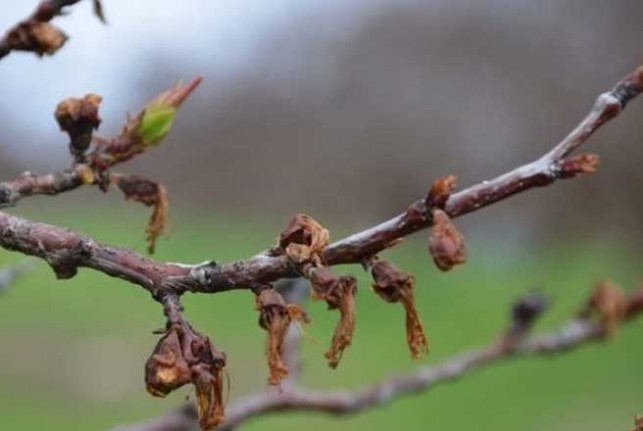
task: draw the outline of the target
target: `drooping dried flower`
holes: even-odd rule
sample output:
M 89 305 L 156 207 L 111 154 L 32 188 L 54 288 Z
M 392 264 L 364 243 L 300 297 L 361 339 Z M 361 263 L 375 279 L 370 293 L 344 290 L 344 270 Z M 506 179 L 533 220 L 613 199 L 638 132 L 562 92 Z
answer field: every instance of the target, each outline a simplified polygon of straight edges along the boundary
M 289 373 L 288 367 L 283 358 L 284 341 L 291 322 L 298 322 L 307 323 L 310 321 L 305 311 L 296 305 L 292 304 L 286 305 L 284 299 L 279 293 L 272 289 L 265 289 L 259 293 L 256 298 L 256 308 L 260 311 L 259 321 L 259 325 L 268 332 L 268 336 L 266 346 L 266 356 L 270 374 L 268 380 L 269 385 L 278 385 Z
M 455 266 L 466 262 L 466 251 L 465 238 L 457 229 L 446 212 L 440 209 L 434 209 L 432 213 L 433 224 L 429 240 L 429 251 L 437 267 L 443 271 L 448 271 Z
M 173 327 L 160 339 L 152 354 L 148 360 L 145 367 L 145 376 L 146 388 L 149 393 L 158 397 L 164 397 L 174 390 L 179 388 L 187 383 L 191 382 L 191 372 L 183 353 L 179 335 L 180 331 L 180 327 Z
M 136 201 L 153 208 L 146 231 L 148 244 L 148 252 L 153 255 L 157 238 L 165 232 L 168 217 L 169 207 L 169 202 L 165 187 L 158 183 L 136 175 L 122 175 L 114 174 L 110 176 L 110 181 L 116 185 L 124 194 L 126 199 Z
M 316 265 L 320 265 L 324 263 L 323 251 L 330 241 L 330 236 L 328 230 L 324 229 L 320 224 L 311 217 L 305 214 L 296 214 L 290 221 L 279 237 L 279 246 L 293 262 L 298 263 L 310 262 Z
M 94 130 L 98 129 L 101 122 L 99 115 L 99 106 L 102 100 L 100 96 L 93 94 L 88 94 L 81 98 L 69 98 L 59 103 L 55 111 L 55 117 L 62 131 L 66 132 L 70 138 L 70 152 L 78 160 L 82 160 L 85 152 L 91 143 Z
M 625 317 L 627 309 L 627 301 L 620 287 L 607 280 L 597 283 L 580 315 L 585 318 L 591 317 L 593 315 L 598 315 L 602 326 L 605 332 L 605 336 L 609 337 L 614 336 L 620 323 Z
M 163 397 L 187 383 L 192 383 L 196 389 L 199 424 L 203 431 L 211 430 L 222 423 L 225 419 L 223 393 L 223 369 L 226 363 L 226 355 L 215 348 L 208 338 L 195 331 L 188 323 L 183 321 L 172 325 L 158 343 L 146 364 L 145 377 L 147 391 L 156 396 Z
M 328 363 L 331 368 L 337 367 L 344 351 L 351 344 L 355 325 L 355 296 L 357 288 L 357 280 L 351 276 L 338 276 L 332 273 L 328 267 L 320 267 L 311 271 L 310 278 L 312 289 L 313 299 L 326 301 L 329 309 L 338 309 L 340 313 L 340 319 L 335 329 L 329 350 L 325 353 Z
M 443 208 L 450 196 L 457 186 L 457 177 L 453 175 L 447 175 L 449 176 L 441 177 L 434 181 L 426 199 L 426 209 L 437 208 Z
M 395 266 L 389 262 L 377 259 L 370 267 L 374 282 L 372 285 L 373 291 L 384 300 L 391 303 L 396 303 L 400 302 L 404 308 L 406 317 L 406 339 L 411 355 L 415 359 L 420 358 L 423 354 L 427 354 L 429 349 L 428 344 L 415 304 L 413 290 L 415 281 L 414 277 L 401 271 Z

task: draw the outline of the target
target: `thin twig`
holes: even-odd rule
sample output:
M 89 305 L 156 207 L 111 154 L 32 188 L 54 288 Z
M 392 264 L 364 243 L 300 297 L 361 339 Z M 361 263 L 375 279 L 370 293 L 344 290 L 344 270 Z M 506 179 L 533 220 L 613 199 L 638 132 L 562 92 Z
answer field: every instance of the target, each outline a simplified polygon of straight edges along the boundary
M 379 383 L 354 390 L 315 390 L 299 386 L 289 386 L 280 391 L 271 389 L 235 402 L 227 409 L 227 421 L 221 429 L 230 430 L 249 420 L 271 413 L 282 412 L 312 412 L 335 415 L 352 415 L 374 407 L 387 404 L 400 397 L 428 391 L 435 387 L 510 358 L 527 358 L 537 356 L 557 355 L 596 341 L 605 341 L 605 327 L 596 321 L 575 319 L 563 325 L 556 331 L 538 335 L 527 335 L 536 318 L 516 322 L 521 317 L 514 314 L 514 321 L 501 337 L 485 347 L 454 356 L 437 365 L 421 366 L 409 374 L 391 377 Z M 141 424 L 115 428 L 114 431 L 180 431 L 192 429 L 196 422 L 196 408 L 188 404 L 159 417 Z M 643 291 L 631 295 L 625 322 L 631 321 L 643 312 Z M 524 325 L 520 336 L 516 337 L 515 325 Z

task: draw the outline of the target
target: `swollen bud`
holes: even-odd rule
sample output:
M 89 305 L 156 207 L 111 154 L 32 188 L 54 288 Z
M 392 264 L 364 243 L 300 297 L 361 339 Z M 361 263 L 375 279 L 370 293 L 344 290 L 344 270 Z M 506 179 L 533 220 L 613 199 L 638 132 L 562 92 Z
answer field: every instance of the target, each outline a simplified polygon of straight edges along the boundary
M 68 134 L 70 138 L 70 142 L 69 146 L 71 154 L 78 160 L 83 158 L 84 154 L 91 144 L 93 131 L 97 129 L 100 125 L 101 121 L 99 114 L 99 107 L 102 100 L 100 96 L 93 94 L 88 94 L 81 98 L 69 98 L 59 103 L 56 108 L 55 113 L 55 118 L 59 125 L 60 129 Z

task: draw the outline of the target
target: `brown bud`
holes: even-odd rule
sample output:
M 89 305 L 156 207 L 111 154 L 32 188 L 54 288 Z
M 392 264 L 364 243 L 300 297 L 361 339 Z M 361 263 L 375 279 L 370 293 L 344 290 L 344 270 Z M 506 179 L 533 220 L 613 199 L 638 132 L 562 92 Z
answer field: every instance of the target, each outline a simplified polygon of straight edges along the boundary
M 415 281 L 414 277 L 401 271 L 395 266 L 389 262 L 382 260 L 377 260 L 372 265 L 370 269 L 374 282 L 372 286 L 375 293 L 386 301 L 392 303 L 401 302 L 405 310 L 406 318 L 406 341 L 412 356 L 415 360 L 424 354 L 428 353 L 428 343 L 418 314 L 416 309 L 413 291 Z
M 184 357 L 179 336 L 179 328 L 173 327 L 160 339 L 152 354 L 148 360 L 145 367 L 145 376 L 146 388 L 149 393 L 158 397 L 165 397 L 167 394 L 191 381 L 191 371 Z
M 311 217 L 305 214 L 297 214 L 289 223 L 279 237 L 279 246 L 293 262 L 298 263 L 309 262 L 318 265 L 324 262 L 323 255 L 323 251 L 330 241 L 330 236 L 328 230 L 324 229 L 320 224 Z
M 148 244 L 148 252 L 153 255 L 157 238 L 165 232 L 167 223 L 169 208 L 169 202 L 166 190 L 164 186 L 158 183 L 142 177 L 134 175 L 122 175 L 114 174 L 110 176 L 110 181 L 118 187 L 124 194 L 126 199 L 135 201 L 154 208 L 150 217 L 146 231 Z
M 93 94 L 89 94 L 81 98 L 69 98 L 63 101 L 58 104 L 55 113 L 55 117 L 59 125 L 61 130 L 69 134 L 70 138 L 70 152 L 78 159 L 82 158 L 91 143 L 93 131 L 97 129 L 102 121 L 99 115 L 99 106 L 102 100 L 100 96 Z
M 344 351 L 351 344 L 355 325 L 355 296 L 357 288 L 357 280 L 351 276 L 336 276 L 326 267 L 321 267 L 313 270 L 310 277 L 313 295 L 313 299 L 326 301 L 329 309 L 338 309 L 340 313 L 340 319 L 335 329 L 329 350 L 325 353 L 328 363 L 331 368 L 337 367 Z
M 597 154 L 580 154 L 560 161 L 560 176 L 563 178 L 571 178 L 580 174 L 595 173 L 598 169 L 600 159 Z
M 593 315 L 598 315 L 605 332 L 605 336 L 609 337 L 615 335 L 619 325 L 626 315 L 627 307 L 626 299 L 621 289 L 616 285 L 609 281 L 600 281 L 595 287 L 585 306 L 580 313 L 581 317 L 589 318 Z
M 30 20 L 21 23 L 10 31 L 7 35 L 7 43 L 13 49 L 21 51 L 28 51 L 33 52 L 40 56 L 45 55 L 52 55 L 62 47 L 68 38 L 60 29 L 48 23 L 35 20 Z
M 450 196 L 457 186 L 457 177 L 453 175 L 438 178 L 433 184 L 426 198 L 426 206 L 428 209 L 433 208 L 443 208 Z
M 432 215 L 433 225 L 429 239 L 429 251 L 437 267 L 443 271 L 447 271 L 451 269 L 456 265 L 462 264 L 466 262 L 466 251 L 465 238 L 457 229 L 446 212 L 440 209 L 434 209 Z
M 283 298 L 279 293 L 272 289 L 267 289 L 260 292 L 256 299 L 256 308 L 260 311 L 259 321 L 259 325 L 268 332 L 266 348 L 266 357 L 268 362 L 270 374 L 267 382 L 271 385 L 277 385 L 287 376 L 289 371 L 287 365 L 283 359 L 283 348 L 286 335 L 291 322 L 298 321 L 305 323 L 309 322 L 308 317 L 303 309 L 294 304 L 286 305 Z

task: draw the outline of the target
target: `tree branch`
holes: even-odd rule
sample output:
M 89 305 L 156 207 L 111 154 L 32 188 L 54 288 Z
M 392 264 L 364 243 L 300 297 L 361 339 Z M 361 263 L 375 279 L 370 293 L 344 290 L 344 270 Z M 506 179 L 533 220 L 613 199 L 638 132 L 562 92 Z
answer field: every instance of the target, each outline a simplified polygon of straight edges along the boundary
M 387 404 L 398 398 L 427 391 L 481 369 L 511 358 L 558 355 L 596 341 L 603 341 L 607 338 L 606 328 L 601 322 L 587 319 L 575 319 L 561 326 L 558 330 L 540 335 L 529 335 L 529 331 L 544 309 L 544 301 L 529 294 L 515 304 L 512 311 L 512 322 L 508 329 L 495 341 L 488 346 L 457 355 L 437 365 L 423 366 L 408 374 L 389 378 L 377 384 L 354 390 L 317 390 L 296 386 L 289 386 L 280 391 L 272 389 L 237 401 L 228 408 L 226 422 L 221 429 L 230 430 L 251 419 L 277 412 L 312 412 L 335 415 L 352 415 L 374 407 Z M 181 431 L 193 429 L 196 423 L 196 410 L 191 403 L 147 422 L 131 426 L 117 427 L 112 431 Z M 628 322 L 643 313 L 643 288 L 634 291 L 628 298 L 623 322 Z

